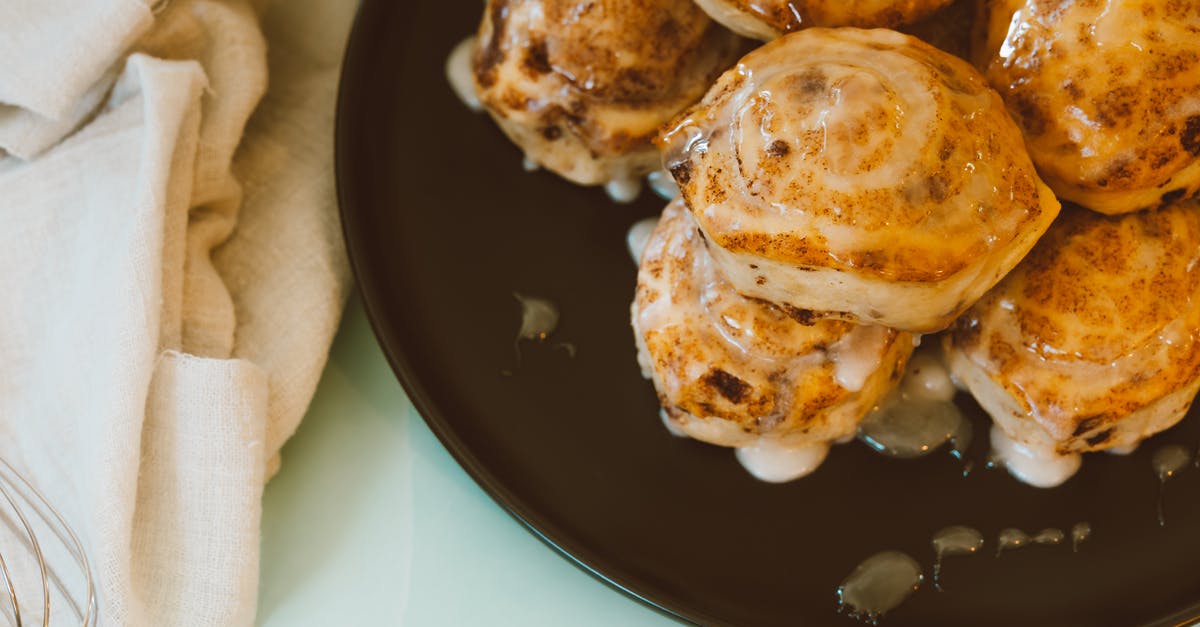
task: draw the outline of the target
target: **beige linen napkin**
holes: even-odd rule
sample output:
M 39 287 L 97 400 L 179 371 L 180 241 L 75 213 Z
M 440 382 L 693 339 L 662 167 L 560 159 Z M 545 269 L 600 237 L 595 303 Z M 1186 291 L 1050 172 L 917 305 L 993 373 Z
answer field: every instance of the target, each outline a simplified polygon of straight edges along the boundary
M 344 30 L 328 32 L 298 13 L 311 3 L 292 1 L 265 9 L 246 0 L 174 0 L 157 16 L 141 0 L 0 0 L 0 149 L 0 234 L 0 451 L 42 488 L 78 531 L 93 564 L 103 625 L 247 625 L 255 619 L 262 486 L 311 399 L 342 310 L 350 281 L 334 205 L 332 163 L 334 93 Z

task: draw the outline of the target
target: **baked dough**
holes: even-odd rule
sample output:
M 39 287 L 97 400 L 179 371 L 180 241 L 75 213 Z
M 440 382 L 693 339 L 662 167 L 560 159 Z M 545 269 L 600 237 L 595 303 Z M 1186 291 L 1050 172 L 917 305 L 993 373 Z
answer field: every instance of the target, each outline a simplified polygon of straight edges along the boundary
M 1040 448 L 1052 447 L 1060 454 L 1128 447 L 1177 423 L 1185 414 L 1200 387 L 1200 207 L 1191 201 L 1154 211 L 1107 217 L 1070 205 L 1025 261 L 962 317 L 944 338 L 948 363 L 956 379 L 965 384 L 1003 432 L 1014 441 Z
M 665 162 L 707 239 L 719 271 L 740 293 L 798 309 L 909 331 L 930 332 L 945 328 L 1019 262 L 1058 214 L 1059 203 L 1035 173 L 1018 130 L 996 94 L 969 64 L 912 37 L 886 30 L 813 28 L 786 35 L 750 53 L 719 79 L 700 103 L 682 114 L 661 137 Z
M 912 335 L 881 327 L 868 327 L 838 320 L 814 320 L 761 301 L 743 298 L 721 279 L 691 216 L 680 200 L 667 206 L 642 255 L 632 318 L 642 372 L 654 382 L 664 411 L 671 422 L 689 436 L 709 443 L 737 447 L 752 445 L 765 438 L 785 447 L 822 444 L 852 436 L 862 418 L 899 381 L 914 344 Z
M 950 0 L 695 0 L 697 4 L 716 20 L 732 30 L 747 37 L 768 41 L 790 32 L 811 26 L 830 27 L 850 26 L 868 28 L 891 28 L 921 20 L 952 1 Z
M 661 126 L 700 97 L 715 77 L 734 63 L 742 47 L 738 37 L 712 21 L 689 0 L 488 0 L 472 58 L 474 82 L 481 102 L 507 136 L 522 149 L 530 160 L 582 186 L 634 179 L 659 168 L 660 162 L 651 140 Z
M 1109 215 L 1152 208 L 1194 195 L 1200 187 L 1200 2 L 1172 0 L 1127 0 L 1046 2 L 1033 0 L 989 0 L 985 12 L 987 37 L 978 61 L 989 81 L 1000 93 L 1024 133 L 1029 152 L 1046 182 L 1060 197 Z

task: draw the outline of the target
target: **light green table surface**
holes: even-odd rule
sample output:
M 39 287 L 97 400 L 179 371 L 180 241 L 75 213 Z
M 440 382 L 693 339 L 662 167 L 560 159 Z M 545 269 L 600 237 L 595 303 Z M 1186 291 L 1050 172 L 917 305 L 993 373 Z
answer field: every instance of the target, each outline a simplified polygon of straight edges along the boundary
M 488 497 L 449 455 L 413 408 L 389 367 L 367 323 L 358 295 L 353 295 L 316 397 L 296 436 L 284 447 L 282 471 L 266 487 L 263 527 L 259 623 L 270 627 L 366 625 L 452 626 L 545 626 L 676 625 L 673 621 L 641 605 L 584 573 L 533 536 Z

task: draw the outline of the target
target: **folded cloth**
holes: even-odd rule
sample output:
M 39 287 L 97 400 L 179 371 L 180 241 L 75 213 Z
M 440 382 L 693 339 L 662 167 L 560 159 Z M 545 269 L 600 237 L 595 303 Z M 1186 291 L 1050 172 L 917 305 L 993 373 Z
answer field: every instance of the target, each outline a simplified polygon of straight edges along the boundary
M 268 8 L 249 0 L 173 0 L 156 16 L 143 0 L 2 0 L 0 15 L 0 150 L 0 246 L 0 453 L 38 485 L 75 528 L 92 563 L 102 625 L 249 625 L 255 616 L 262 489 L 312 397 L 351 283 L 335 209 L 332 163 L 333 105 L 346 22 L 320 23 L 297 15 L 310 3 L 296 0 Z M 269 55 L 263 29 L 272 34 Z

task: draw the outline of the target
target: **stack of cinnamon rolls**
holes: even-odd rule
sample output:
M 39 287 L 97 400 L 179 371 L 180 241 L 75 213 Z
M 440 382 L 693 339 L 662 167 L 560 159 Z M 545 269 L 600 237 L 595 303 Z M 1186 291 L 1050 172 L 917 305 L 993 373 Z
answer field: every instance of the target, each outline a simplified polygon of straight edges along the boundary
M 854 436 L 860 420 L 896 388 L 918 341 L 936 345 L 956 383 L 971 393 L 994 420 L 993 437 L 1047 456 L 1129 447 L 1181 420 L 1200 387 L 1200 205 L 1192 198 L 1200 187 L 1200 3 L 1171 0 L 990 0 L 952 5 L 941 0 L 488 0 L 471 59 L 476 93 L 499 127 L 538 164 L 584 186 L 637 178 L 664 167 L 678 187 L 642 252 L 632 319 L 640 363 L 673 427 L 694 438 L 729 447 L 775 446 L 810 451 Z M 928 43 L 897 28 L 934 40 L 947 34 L 965 44 Z

